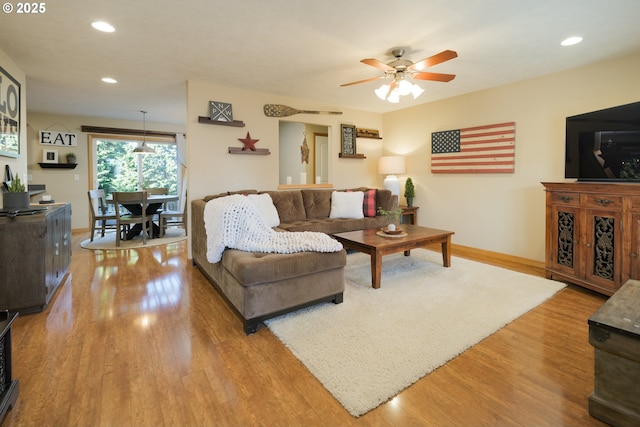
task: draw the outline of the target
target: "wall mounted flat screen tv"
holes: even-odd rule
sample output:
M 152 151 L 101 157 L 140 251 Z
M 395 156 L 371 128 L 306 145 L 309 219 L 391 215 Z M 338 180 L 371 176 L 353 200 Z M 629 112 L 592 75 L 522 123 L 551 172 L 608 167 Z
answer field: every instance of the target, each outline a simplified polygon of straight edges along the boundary
M 566 138 L 565 177 L 581 180 L 604 181 L 640 181 L 640 102 L 638 102 L 569 117 L 566 118 Z

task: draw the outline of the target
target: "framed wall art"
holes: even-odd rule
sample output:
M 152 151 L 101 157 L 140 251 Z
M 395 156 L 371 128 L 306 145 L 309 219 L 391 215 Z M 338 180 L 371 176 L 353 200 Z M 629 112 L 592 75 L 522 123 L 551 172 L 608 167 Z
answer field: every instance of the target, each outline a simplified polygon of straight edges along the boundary
M 209 101 L 210 111 L 210 117 L 211 121 L 228 122 L 233 122 L 232 104 L 214 101 Z
M 356 155 L 356 126 L 352 125 L 341 124 L 341 155 L 354 156 Z
M 20 101 L 21 87 L 20 83 L 3 68 L 0 66 L 0 82 L 2 82 L 2 87 L 0 93 L 0 104 L 3 108 L 0 111 L 0 155 L 3 156 L 17 158 L 20 154 L 20 121 L 21 103 Z
M 58 150 L 49 150 L 45 149 L 44 151 L 43 149 L 43 154 L 42 163 L 58 163 Z

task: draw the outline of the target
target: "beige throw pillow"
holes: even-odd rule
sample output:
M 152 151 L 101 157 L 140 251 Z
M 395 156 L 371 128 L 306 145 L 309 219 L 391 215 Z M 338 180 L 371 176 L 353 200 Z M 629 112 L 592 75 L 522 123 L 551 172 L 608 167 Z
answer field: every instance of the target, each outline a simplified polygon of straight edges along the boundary
M 364 218 L 363 209 L 363 205 L 364 193 L 361 191 L 346 192 L 338 191 L 334 191 L 332 194 L 330 218 L 348 218 L 359 219 Z

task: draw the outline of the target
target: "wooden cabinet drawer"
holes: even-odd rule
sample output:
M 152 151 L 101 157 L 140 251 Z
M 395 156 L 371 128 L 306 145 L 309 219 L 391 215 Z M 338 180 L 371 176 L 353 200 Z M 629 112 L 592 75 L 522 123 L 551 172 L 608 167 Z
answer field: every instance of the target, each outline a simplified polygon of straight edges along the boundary
M 551 203 L 555 204 L 574 205 L 576 206 L 579 205 L 579 193 L 569 192 L 557 192 L 555 191 L 551 193 Z
M 610 196 L 602 194 L 584 194 L 584 206 L 588 208 L 595 208 L 618 209 L 622 209 L 622 196 Z

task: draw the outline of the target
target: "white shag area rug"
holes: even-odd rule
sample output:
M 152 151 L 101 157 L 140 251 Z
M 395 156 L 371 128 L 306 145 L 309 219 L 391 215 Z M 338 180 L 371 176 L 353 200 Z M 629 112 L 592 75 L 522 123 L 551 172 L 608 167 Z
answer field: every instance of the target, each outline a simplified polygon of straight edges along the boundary
M 407 258 L 401 253 L 384 257 L 381 288 L 376 290 L 371 287 L 370 256 L 359 253 L 350 254 L 345 269 L 346 285 L 343 304 L 325 303 L 275 318 L 265 322 L 272 331 L 353 416 L 358 417 L 385 402 L 418 380 L 557 293 L 565 284 L 455 257 L 450 268 L 443 267 L 441 253 L 417 248 Z
M 100 237 L 100 231 L 96 232 L 93 242 L 89 239 L 84 240 L 79 244 L 82 248 L 94 250 L 105 250 L 114 249 L 119 250 L 141 248 L 157 246 L 181 241 L 187 239 L 184 228 L 168 228 L 163 238 L 147 239 L 146 246 L 143 242 L 141 234 L 132 240 L 122 240 L 120 246 L 116 248 L 116 236 L 115 231 L 111 230 L 106 232 L 104 237 Z

